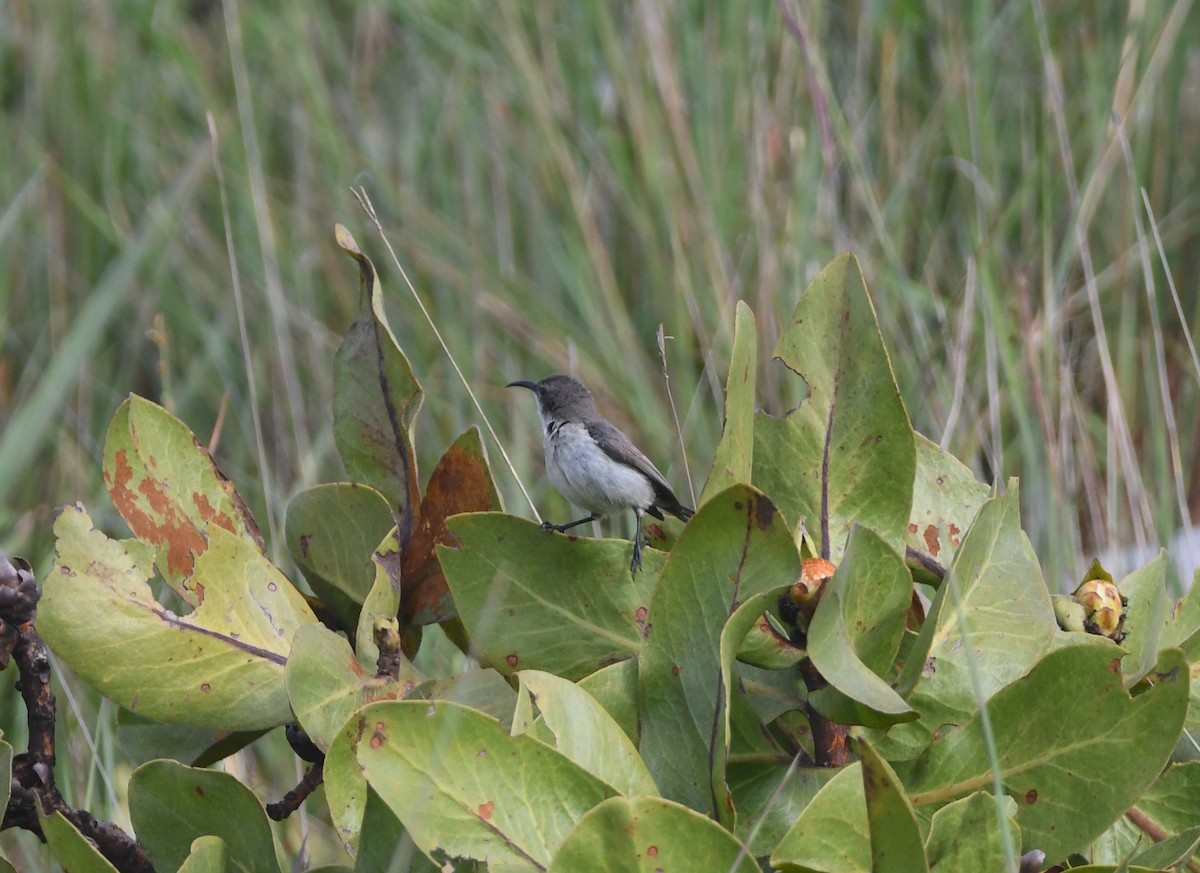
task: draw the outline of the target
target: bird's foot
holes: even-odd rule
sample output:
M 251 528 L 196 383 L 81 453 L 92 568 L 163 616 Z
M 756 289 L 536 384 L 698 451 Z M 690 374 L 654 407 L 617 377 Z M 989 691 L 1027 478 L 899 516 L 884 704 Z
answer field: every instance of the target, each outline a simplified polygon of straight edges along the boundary
M 643 542 L 640 536 L 635 538 L 634 542 L 634 546 L 630 569 L 633 576 L 641 569 L 642 563 L 642 554 Z
M 554 532 L 563 532 L 563 527 L 559 525 L 556 525 L 547 521 L 543 521 L 541 525 L 543 531 L 547 533 Z

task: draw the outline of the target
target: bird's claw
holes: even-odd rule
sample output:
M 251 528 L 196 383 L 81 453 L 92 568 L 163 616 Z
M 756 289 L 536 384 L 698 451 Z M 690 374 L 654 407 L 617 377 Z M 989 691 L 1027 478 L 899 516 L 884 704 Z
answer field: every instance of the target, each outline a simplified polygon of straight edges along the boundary
M 561 532 L 561 529 L 556 525 L 547 521 L 543 521 L 541 525 L 543 531 L 547 533 L 554 532 Z

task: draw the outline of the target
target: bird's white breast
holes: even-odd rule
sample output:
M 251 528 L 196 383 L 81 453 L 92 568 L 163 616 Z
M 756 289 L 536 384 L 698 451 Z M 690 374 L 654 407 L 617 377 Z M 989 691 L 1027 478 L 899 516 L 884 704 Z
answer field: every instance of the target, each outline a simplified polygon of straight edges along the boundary
M 596 444 L 582 424 L 568 423 L 557 426 L 545 441 L 545 455 L 547 474 L 554 487 L 573 505 L 601 515 L 607 515 L 632 508 L 647 509 L 654 502 L 654 492 L 647 478 L 637 470 L 613 460 Z

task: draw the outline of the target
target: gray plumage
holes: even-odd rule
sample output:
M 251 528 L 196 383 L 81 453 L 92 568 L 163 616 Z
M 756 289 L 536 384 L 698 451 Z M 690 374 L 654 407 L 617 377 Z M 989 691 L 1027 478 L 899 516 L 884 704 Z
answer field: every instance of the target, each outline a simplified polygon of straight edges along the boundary
M 549 530 L 563 531 L 595 519 L 631 509 L 635 512 L 637 525 L 631 569 L 635 572 L 641 564 L 643 514 L 648 514 L 660 520 L 668 513 L 686 522 L 695 512 L 682 505 L 656 466 L 615 426 L 599 414 L 590 391 L 578 380 L 566 375 L 551 375 L 538 382 L 522 381 L 510 382 L 508 387 L 524 387 L 534 392 L 543 424 L 546 470 L 551 483 L 570 503 L 590 512 L 588 517 L 563 525 L 543 524 Z

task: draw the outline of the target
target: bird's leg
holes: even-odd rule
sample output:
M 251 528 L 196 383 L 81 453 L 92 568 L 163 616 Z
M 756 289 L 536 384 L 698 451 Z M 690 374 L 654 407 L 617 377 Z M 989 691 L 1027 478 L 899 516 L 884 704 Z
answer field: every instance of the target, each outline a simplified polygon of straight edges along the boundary
M 639 509 L 635 509 L 636 521 L 636 529 L 635 533 L 633 555 L 631 563 L 631 574 L 635 574 L 641 568 L 642 562 L 642 549 L 644 544 L 643 535 L 643 511 Z
M 549 522 L 543 521 L 542 526 L 543 530 L 547 532 L 554 531 L 561 533 L 580 525 L 597 520 L 600 516 L 594 513 L 586 517 L 575 521 L 560 525 L 553 524 Z

